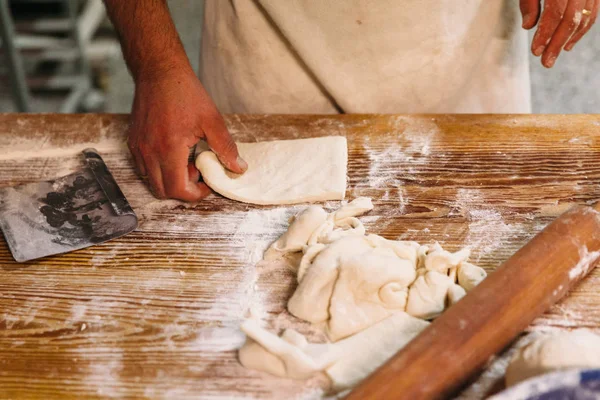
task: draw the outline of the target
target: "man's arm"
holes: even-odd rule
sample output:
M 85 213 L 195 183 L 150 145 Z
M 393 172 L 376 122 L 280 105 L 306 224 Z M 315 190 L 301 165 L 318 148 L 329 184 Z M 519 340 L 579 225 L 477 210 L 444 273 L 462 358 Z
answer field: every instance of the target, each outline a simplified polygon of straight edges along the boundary
M 179 68 L 192 69 L 171 17 L 165 0 L 136 0 L 132 1 L 114 0 L 104 0 L 110 18 L 119 36 L 124 57 L 133 77 L 136 82 L 140 79 L 152 79 L 152 77 L 166 73 L 170 70 Z
M 139 172 L 148 182 L 153 194 L 160 198 L 175 198 L 188 201 L 198 201 L 210 192 L 207 186 L 199 182 L 199 172 L 188 160 L 189 150 L 201 139 L 205 139 L 225 167 L 236 173 L 243 173 L 247 167 L 246 163 L 239 157 L 236 146 L 227 129 L 224 120 L 196 76 L 188 60 L 172 20 L 165 0 L 104 0 L 109 15 L 119 35 L 124 57 L 135 82 L 135 98 L 131 113 L 128 144 Z

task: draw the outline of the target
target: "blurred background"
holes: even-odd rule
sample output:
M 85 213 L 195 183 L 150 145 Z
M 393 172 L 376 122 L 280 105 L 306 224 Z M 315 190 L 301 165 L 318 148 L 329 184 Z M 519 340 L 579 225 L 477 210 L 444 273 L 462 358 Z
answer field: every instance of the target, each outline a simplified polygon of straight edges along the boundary
M 121 55 L 118 41 L 106 14 L 101 0 L 0 0 L 1 33 L 0 92 L 0 112 L 27 110 L 31 112 L 103 112 L 128 113 L 133 99 L 134 86 Z M 595 26 L 570 53 L 563 54 L 551 71 L 542 67 L 538 59 L 530 55 L 533 107 L 534 113 L 600 113 L 600 107 L 600 39 L 600 27 Z M 197 70 L 198 66 L 203 5 L 203 0 L 169 0 L 169 5 L 176 25 L 193 67 Z

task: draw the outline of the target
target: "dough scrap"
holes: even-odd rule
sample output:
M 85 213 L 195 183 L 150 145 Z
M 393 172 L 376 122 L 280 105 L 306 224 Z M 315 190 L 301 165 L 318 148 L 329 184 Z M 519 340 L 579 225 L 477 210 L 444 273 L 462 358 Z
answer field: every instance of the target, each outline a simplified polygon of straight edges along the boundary
M 405 310 L 408 292 L 408 286 L 416 279 L 416 272 L 413 264 L 408 260 L 401 259 L 390 249 L 375 248 L 353 257 L 344 257 L 339 268 L 339 275 L 330 298 L 329 310 L 328 335 L 331 340 L 335 341 L 361 331 L 396 312 Z
M 506 385 L 511 386 L 535 376 L 558 370 L 573 368 L 600 368 L 600 336 L 588 330 L 580 329 L 574 331 L 545 335 L 536 339 L 519 349 L 508 365 L 506 373 Z
M 374 207 L 370 198 L 360 197 L 343 206 L 338 210 L 329 215 L 329 219 L 335 222 L 336 226 L 344 226 L 346 219 L 362 215 L 367 212 L 373 209 Z
M 256 321 L 247 320 L 242 324 L 241 329 L 249 338 L 239 351 L 238 356 L 241 363 L 247 368 L 263 371 L 278 376 L 299 379 L 307 378 L 331 364 L 325 359 L 318 360 L 314 354 L 320 353 L 325 357 L 330 351 L 330 344 L 308 344 L 305 337 L 293 329 L 286 329 L 280 338 L 262 328 Z M 313 354 L 309 354 L 309 345 Z M 319 351 L 315 351 L 318 347 Z
M 333 290 L 339 274 L 339 269 L 342 259 L 347 259 L 367 252 L 372 249 L 370 243 L 363 237 L 354 237 L 350 236 L 336 241 L 321 251 L 315 258 L 313 262 L 308 268 L 296 290 L 288 302 L 288 311 L 293 315 L 299 318 L 313 323 L 326 322 L 330 318 L 329 307 Z
M 394 251 L 398 258 L 409 260 L 417 268 L 417 261 L 419 245 L 418 243 L 410 241 L 399 241 L 389 240 L 377 235 L 371 234 L 366 237 L 375 247 L 388 248 Z
M 316 243 L 321 243 L 326 244 L 331 243 L 343 237 L 352 235 L 357 236 L 363 236 L 365 233 L 365 229 L 362 223 L 355 217 L 365 213 L 373 209 L 373 205 L 370 198 L 361 197 L 356 199 L 330 214 L 327 218 L 327 222 L 322 224 L 319 228 L 315 230 L 308 241 L 308 245 L 312 245 Z
M 287 232 L 271 245 L 264 255 L 265 259 L 275 259 L 295 253 L 303 252 L 295 268 L 298 284 L 287 305 L 288 311 L 297 318 L 323 326 L 332 344 L 312 344 L 296 331 L 286 329 L 279 338 L 256 325 L 244 323 L 243 328 L 249 339 L 240 352 L 240 360 L 246 367 L 263 371 L 276 375 L 302 379 L 322 371 L 330 376 L 337 391 L 353 386 L 403 346 L 429 323 L 425 320 L 434 318 L 460 299 L 485 276 L 485 271 L 467 262 L 469 248 L 453 253 L 447 252 L 437 243 L 422 246 L 415 242 L 386 239 L 378 235 L 366 234 L 364 226 L 357 217 L 374 208 L 369 198 L 358 198 L 329 214 L 317 206 L 308 207 L 293 219 Z
M 241 156 L 250 166 L 244 175 L 237 175 L 226 170 L 212 151 L 205 151 L 199 154 L 195 163 L 207 185 L 220 194 L 231 199 L 247 203 L 266 205 L 279 204 L 290 204 L 329 200 L 341 200 L 345 198 L 347 167 L 347 142 L 344 136 L 327 137 L 254 143 L 238 143 L 238 150 Z
M 314 323 L 326 322 L 328 336 L 333 341 L 349 336 L 396 312 L 405 310 L 408 287 L 416 278 L 415 262 L 417 245 L 411 242 L 389 241 L 375 235 L 366 236 L 346 236 L 328 245 L 318 243 L 307 248 L 301 261 L 298 273 L 299 285 L 288 302 L 288 311 L 296 317 Z
M 332 381 L 334 390 L 339 391 L 353 387 L 388 359 L 428 326 L 428 322 L 412 317 L 400 311 L 357 334 L 333 344 L 309 344 L 304 336 L 292 329 L 286 329 L 280 338 L 260 327 L 255 321 L 247 320 L 242 325 L 242 330 L 248 335 L 248 339 L 239 351 L 240 362 L 247 368 L 263 371 L 278 376 L 299 379 L 307 378 L 321 371 L 325 372 Z
M 474 265 L 467 262 L 462 262 L 458 268 L 457 276 L 459 284 L 464 288 L 467 292 L 471 290 L 481 282 L 488 275 L 483 268 Z
M 275 260 L 290 252 L 298 252 L 303 250 L 314 231 L 325 222 L 327 218 L 327 214 L 321 207 L 315 206 L 311 206 L 296 216 L 295 216 L 287 231 L 274 243 L 271 245 L 264 255 L 264 260 Z
M 338 346 L 341 355 L 338 361 L 327 368 L 326 372 L 333 382 L 333 390 L 338 391 L 344 390 L 354 386 L 385 362 L 428 326 L 428 322 L 411 316 L 403 312 L 398 312 L 357 334 L 335 343 L 334 346 Z
M 448 290 L 447 296 L 448 304 L 448 305 L 452 305 L 456 303 L 461 299 L 467 294 L 466 290 L 461 286 L 457 284 L 452 284 Z
M 441 273 L 445 273 L 449 270 L 456 267 L 461 263 L 467 260 L 470 254 L 470 249 L 466 248 L 454 253 L 446 251 L 436 242 L 434 245 L 429 247 L 428 251 L 425 252 L 423 259 L 423 266 L 430 271 L 436 271 Z
M 411 286 L 408 295 L 408 300 L 406 308 L 406 312 L 413 316 L 424 319 L 433 319 L 443 312 L 446 306 L 446 300 L 449 291 L 453 284 L 452 280 L 445 274 L 433 270 L 427 272 L 425 275 L 419 276 Z
M 305 250 L 300 262 L 297 272 L 297 281 L 300 283 L 304 277 L 308 269 L 312 264 L 317 255 L 324 249 L 327 247 L 325 244 L 319 243 L 315 244 L 307 247 Z

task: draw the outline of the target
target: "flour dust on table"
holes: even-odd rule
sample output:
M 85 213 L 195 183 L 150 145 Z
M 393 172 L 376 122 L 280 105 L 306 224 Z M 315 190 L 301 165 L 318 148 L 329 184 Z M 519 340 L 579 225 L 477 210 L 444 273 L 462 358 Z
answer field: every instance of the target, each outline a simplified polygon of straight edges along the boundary
M 272 205 L 291 204 L 330 200 L 344 200 L 346 190 L 348 150 L 346 138 L 340 136 L 274 141 L 255 143 L 238 143 L 239 154 L 248 164 L 248 170 L 241 176 L 226 170 L 212 151 L 201 152 L 196 159 L 196 167 L 200 170 L 203 180 L 216 192 L 228 198 L 242 202 L 263 205 Z
M 267 249 L 264 255 L 266 261 L 286 260 L 296 274 L 298 286 L 286 305 L 288 310 L 294 316 L 324 329 L 329 343 L 309 343 L 303 335 L 292 329 L 287 329 L 279 336 L 264 329 L 256 319 L 248 319 L 242 325 L 242 330 L 247 336 L 247 341 L 239 351 L 240 362 L 248 368 L 264 371 L 277 376 L 300 379 L 323 373 L 329 378 L 335 391 L 350 389 L 382 364 L 429 325 L 428 321 L 438 316 L 486 277 L 485 270 L 467 262 L 471 250 L 464 249 L 454 253 L 444 250 L 438 243 L 422 245 L 411 241 L 389 240 L 380 236 L 366 233 L 364 225 L 357 217 L 373 209 L 370 198 L 358 198 L 329 214 L 319 206 L 311 205 L 293 218 L 287 231 Z

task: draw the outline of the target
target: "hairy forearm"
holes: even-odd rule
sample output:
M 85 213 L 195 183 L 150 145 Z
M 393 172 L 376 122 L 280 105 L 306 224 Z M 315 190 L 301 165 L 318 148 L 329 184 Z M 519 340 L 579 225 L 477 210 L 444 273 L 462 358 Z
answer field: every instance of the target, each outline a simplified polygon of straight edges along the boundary
M 104 0 L 108 14 L 119 36 L 124 57 L 133 77 L 136 82 L 141 80 L 152 79 L 174 69 L 191 69 L 190 65 L 169 12 L 166 0 Z

